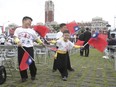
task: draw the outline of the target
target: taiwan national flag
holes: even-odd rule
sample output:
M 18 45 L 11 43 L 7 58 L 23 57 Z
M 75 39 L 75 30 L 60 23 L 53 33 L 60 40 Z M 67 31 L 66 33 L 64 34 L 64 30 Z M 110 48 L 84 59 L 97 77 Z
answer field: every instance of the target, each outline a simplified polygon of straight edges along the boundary
M 66 23 L 67 28 L 69 31 L 71 35 L 76 34 L 74 33 L 79 31 L 79 29 L 80 29 L 75 21 L 74 21 L 72 22 L 71 22 L 67 24 Z
M 84 42 L 84 41 L 78 39 L 76 43 L 74 44 L 76 45 L 83 46 Z
M 37 25 L 33 26 L 34 30 L 42 37 L 44 38 L 47 33 L 49 32 L 49 28 L 45 26 L 41 25 Z
M 28 69 L 29 65 L 33 62 L 32 58 L 29 54 L 29 53 L 25 51 L 24 55 L 23 56 L 22 60 L 19 67 L 20 67 L 20 71 L 22 71 Z
M 104 51 L 108 44 L 105 36 L 96 32 L 97 33 L 94 33 L 88 42 L 88 44 L 92 46 L 98 50 L 98 51 L 103 52 L 104 52 Z

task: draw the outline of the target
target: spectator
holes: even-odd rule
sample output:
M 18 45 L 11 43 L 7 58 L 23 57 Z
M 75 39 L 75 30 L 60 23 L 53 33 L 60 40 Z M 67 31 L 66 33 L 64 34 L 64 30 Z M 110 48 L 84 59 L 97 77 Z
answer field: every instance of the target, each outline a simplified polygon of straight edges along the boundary
M 84 44 L 86 44 L 89 40 L 91 37 L 91 33 L 89 29 L 90 28 L 86 28 L 86 31 L 84 33 Z M 85 46 L 83 50 L 84 53 L 85 51 L 85 57 L 88 57 L 89 55 L 89 44 L 85 45 Z

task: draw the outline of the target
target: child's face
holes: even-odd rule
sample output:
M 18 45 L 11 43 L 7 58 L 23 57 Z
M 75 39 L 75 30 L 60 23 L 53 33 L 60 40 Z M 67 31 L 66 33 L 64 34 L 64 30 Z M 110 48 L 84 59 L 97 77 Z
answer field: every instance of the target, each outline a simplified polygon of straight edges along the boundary
M 64 40 L 68 40 L 70 36 L 70 34 L 69 33 L 65 33 L 63 34 Z

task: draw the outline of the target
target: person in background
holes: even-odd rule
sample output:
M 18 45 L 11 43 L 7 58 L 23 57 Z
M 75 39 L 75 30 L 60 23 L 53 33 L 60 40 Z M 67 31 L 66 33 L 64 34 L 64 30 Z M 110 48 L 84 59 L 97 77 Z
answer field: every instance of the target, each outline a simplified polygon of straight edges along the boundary
M 91 37 L 91 33 L 89 29 L 90 28 L 86 28 L 86 31 L 84 33 L 84 44 L 85 46 L 83 52 L 85 52 L 85 57 L 88 57 L 89 55 L 89 44 L 85 45 L 89 40 Z
M 108 46 L 112 46 L 116 45 L 116 38 L 114 33 L 112 33 L 110 37 L 110 39 L 108 39 Z M 107 47 L 107 49 L 111 58 L 115 58 L 114 57 L 115 48 L 113 48 Z
M 14 40 L 14 32 L 18 26 L 14 24 L 14 26 L 12 23 L 12 27 L 9 27 L 9 34 L 6 39 L 7 40 L 7 44 L 11 45 L 15 45 Z
M 3 35 L 0 39 L 0 43 L 1 45 L 5 45 L 6 40 L 4 36 Z
M 84 31 L 82 30 L 79 36 L 79 40 L 84 41 Z M 83 50 L 85 49 L 81 48 L 80 51 L 80 56 L 83 56 Z

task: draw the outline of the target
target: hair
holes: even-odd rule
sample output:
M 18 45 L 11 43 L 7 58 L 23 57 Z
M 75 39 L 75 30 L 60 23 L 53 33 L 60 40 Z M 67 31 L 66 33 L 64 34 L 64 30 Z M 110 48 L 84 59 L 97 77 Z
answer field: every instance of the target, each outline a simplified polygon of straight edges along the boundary
M 29 19 L 32 21 L 34 20 L 30 17 L 26 16 L 24 17 L 23 17 L 22 21 Z
M 86 30 L 89 30 L 89 28 L 86 28 Z
M 68 30 L 64 30 L 63 35 L 65 33 L 69 33 L 69 31 Z
M 65 26 L 67 25 L 65 23 L 61 23 L 60 26 L 61 29 L 64 25 Z
M 113 32 L 111 35 L 111 38 L 115 38 L 115 34 Z
M 84 33 L 84 30 L 79 31 L 82 33 Z

